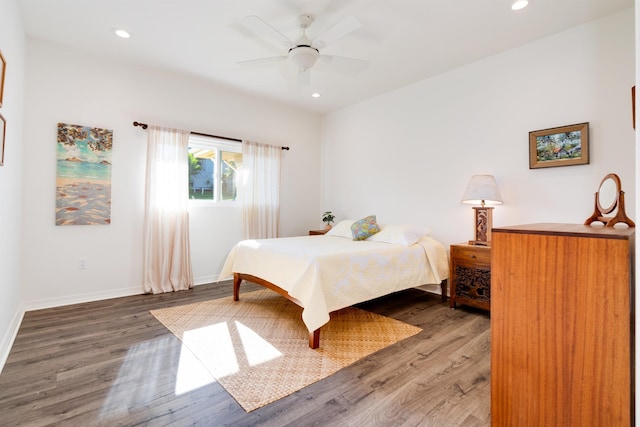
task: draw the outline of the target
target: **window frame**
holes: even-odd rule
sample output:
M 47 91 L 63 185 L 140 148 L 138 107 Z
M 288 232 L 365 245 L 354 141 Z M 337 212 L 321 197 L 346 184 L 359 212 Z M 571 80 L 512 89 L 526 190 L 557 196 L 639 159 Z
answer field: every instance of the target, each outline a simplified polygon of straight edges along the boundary
M 221 152 L 227 152 L 242 153 L 242 143 L 221 138 L 196 134 L 190 134 L 188 145 L 189 149 L 194 148 L 200 148 L 215 151 L 215 159 L 213 179 L 215 192 L 213 200 L 197 199 L 193 199 L 189 198 L 189 204 L 192 206 L 226 206 L 230 207 L 235 206 L 240 206 L 240 191 L 236 183 L 237 195 L 236 200 L 222 200 L 222 181 L 221 177 L 222 165 L 222 159 Z M 237 183 L 240 183 L 240 171 L 237 171 L 238 175 Z

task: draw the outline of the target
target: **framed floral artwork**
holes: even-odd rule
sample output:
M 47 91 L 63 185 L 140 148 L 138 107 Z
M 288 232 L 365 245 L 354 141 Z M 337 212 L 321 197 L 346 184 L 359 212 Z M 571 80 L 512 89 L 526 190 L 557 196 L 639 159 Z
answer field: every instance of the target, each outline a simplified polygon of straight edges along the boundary
M 589 164 L 589 122 L 529 132 L 530 160 L 530 169 L 576 165 Z

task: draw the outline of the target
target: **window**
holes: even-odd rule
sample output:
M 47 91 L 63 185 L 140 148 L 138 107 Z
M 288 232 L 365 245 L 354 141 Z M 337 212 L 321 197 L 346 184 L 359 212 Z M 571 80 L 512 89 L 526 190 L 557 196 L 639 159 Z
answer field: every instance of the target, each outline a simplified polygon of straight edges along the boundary
M 242 165 L 242 149 L 240 143 L 218 138 L 191 134 L 189 141 L 189 200 L 200 200 L 218 203 L 237 201 L 237 189 L 240 175 L 239 171 Z

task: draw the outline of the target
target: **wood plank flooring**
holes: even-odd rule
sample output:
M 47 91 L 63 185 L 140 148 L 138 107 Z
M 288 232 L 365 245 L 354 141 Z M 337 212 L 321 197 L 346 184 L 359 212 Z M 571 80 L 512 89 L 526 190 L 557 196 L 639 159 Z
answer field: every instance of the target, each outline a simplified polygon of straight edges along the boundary
M 176 393 L 182 386 L 177 379 L 181 355 L 181 343 L 148 312 L 153 309 L 231 296 L 232 282 L 199 286 L 191 290 L 159 295 L 142 295 L 27 312 L 0 378 L 0 425 L 9 426 L 296 426 L 490 426 L 490 322 L 488 313 L 464 307 L 452 310 L 435 295 L 413 289 L 361 304 L 362 308 L 424 328 L 421 333 L 371 355 L 325 379 L 280 400 L 247 414 L 220 385 L 202 375 L 203 385 L 187 392 Z M 241 293 L 259 288 L 255 285 L 243 283 Z

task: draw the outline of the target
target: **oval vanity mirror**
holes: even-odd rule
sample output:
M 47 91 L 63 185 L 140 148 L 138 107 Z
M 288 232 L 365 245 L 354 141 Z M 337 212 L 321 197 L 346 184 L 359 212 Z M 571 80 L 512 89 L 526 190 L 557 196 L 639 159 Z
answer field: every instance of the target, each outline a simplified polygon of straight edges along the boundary
M 630 227 L 635 227 L 634 222 L 626 216 L 624 201 L 624 191 L 622 191 L 620 178 L 615 174 L 612 173 L 605 176 L 601 182 L 597 192 L 595 193 L 594 212 L 583 224 L 590 225 L 594 222 L 601 222 L 607 227 L 612 227 L 619 223 L 623 223 Z M 611 216 L 604 216 L 606 214 L 613 214 Z
M 598 192 L 596 193 L 597 197 L 597 202 L 600 213 L 611 213 L 617 207 L 618 195 L 621 190 L 621 187 L 619 179 L 616 174 L 608 174 L 601 182 Z

